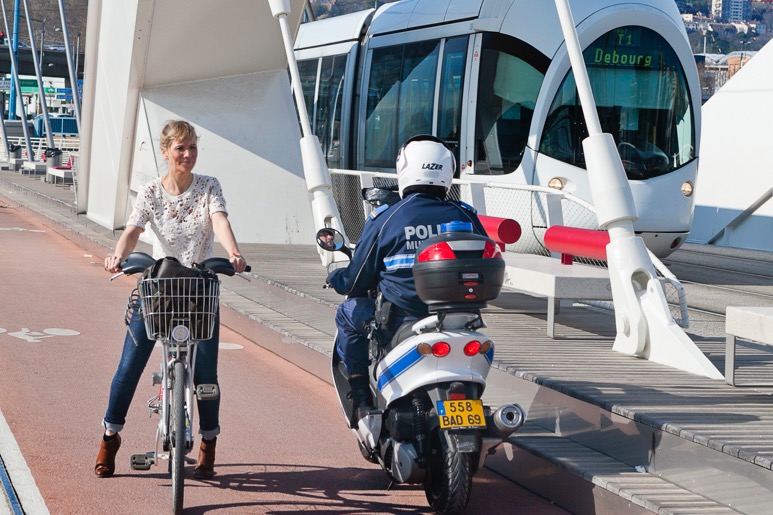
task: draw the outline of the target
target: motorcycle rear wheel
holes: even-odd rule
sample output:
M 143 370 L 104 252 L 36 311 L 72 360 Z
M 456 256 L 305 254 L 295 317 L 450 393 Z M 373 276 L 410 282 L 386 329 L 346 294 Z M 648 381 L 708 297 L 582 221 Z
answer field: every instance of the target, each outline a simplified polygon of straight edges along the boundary
M 181 361 L 174 364 L 172 411 L 172 445 L 170 449 L 170 460 L 172 476 L 173 513 L 177 514 L 182 513 L 184 494 L 184 471 L 186 438 L 185 415 L 185 367 Z
M 424 484 L 425 493 L 431 509 L 438 513 L 445 514 L 461 513 L 466 507 L 471 494 L 473 471 L 473 459 L 476 453 L 461 453 L 450 449 L 445 436 L 438 431 L 434 431 L 430 439 L 430 447 L 427 478 Z

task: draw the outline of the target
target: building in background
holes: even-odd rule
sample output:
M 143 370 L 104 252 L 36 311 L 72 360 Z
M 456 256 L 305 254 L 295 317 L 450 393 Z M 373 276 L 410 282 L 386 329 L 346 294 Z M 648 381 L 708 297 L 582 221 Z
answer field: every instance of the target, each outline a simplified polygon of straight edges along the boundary
M 718 19 L 728 22 L 744 22 L 749 20 L 751 16 L 751 0 L 712 0 L 712 7 L 711 11 L 713 16 Z

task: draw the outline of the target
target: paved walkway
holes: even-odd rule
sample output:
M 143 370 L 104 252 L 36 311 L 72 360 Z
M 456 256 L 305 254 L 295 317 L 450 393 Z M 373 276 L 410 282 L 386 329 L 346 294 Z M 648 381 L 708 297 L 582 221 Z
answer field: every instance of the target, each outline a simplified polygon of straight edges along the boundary
M 741 513 L 763 513 L 773 499 L 773 443 L 769 437 L 773 416 L 770 388 L 741 389 L 612 351 L 615 319 L 611 313 L 575 306 L 563 308 L 557 317 L 556 340 L 546 337 L 545 301 L 507 290 L 486 311 L 487 332 L 497 344 L 494 366 L 485 398 L 490 404 L 517 401 L 528 410 L 528 431 L 519 432 L 515 444 L 546 460 L 568 468 L 580 466 L 579 476 L 622 499 L 621 508 L 679 513 L 678 506 L 711 506 L 711 514 L 735 511 L 710 499 L 738 499 Z M 266 330 L 278 331 L 285 337 L 270 350 L 329 381 L 329 360 L 334 332 L 333 312 L 341 297 L 322 287 L 326 274 L 313 245 L 240 244 L 241 250 L 253 268 L 251 283 L 231 277 L 222 282 L 223 323 L 259 344 Z M 39 216 L 53 229 L 63 233 L 99 257 L 112 249 L 118 234 L 75 214 L 73 191 L 12 172 L 0 172 L 0 202 L 28 210 L 31 216 Z M 694 318 L 688 334 L 719 370 L 724 370 L 724 327 L 721 318 Z M 712 466 L 731 457 L 733 462 L 704 473 L 707 482 L 696 487 L 692 471 Z M 507 475 L 514 458 L 499 453 L 492 465 Z M 764 356 L 746 358 L 757 362 L 762 373 L 769 374 L 773 361 Z M 567 456 L 551 455 L 546 449 L 570 445 Z M 585 462 L 576 452 L 578 443 L 591 454 Z M 715 496 L 717 486 L 736 491 Z M 728 467 L 735 475 L 727 481 Z

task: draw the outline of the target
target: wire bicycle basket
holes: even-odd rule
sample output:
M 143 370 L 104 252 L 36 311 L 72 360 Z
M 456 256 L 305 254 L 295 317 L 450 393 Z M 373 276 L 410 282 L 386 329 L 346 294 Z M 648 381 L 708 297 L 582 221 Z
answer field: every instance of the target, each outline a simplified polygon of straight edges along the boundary
M 144 278 L 139 281 L 137 287 L 146 330 L 150 340 L 170 339 L 173 327 L 184 324 L 190 331 L 190 339 L 197 341 L 209 340 L 213 335 L 219 299 L 219 280 L 215 277 L 176 277 L 172 278 Z

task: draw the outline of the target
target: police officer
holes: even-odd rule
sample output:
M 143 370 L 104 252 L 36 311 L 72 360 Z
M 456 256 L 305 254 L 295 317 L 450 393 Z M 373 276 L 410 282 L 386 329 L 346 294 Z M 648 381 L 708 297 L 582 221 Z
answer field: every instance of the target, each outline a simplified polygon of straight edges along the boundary
M 384 300 L 391 303 L 389 322 L 381 330 L 385 341 L 389 341 L 403 322 L 428 316 L 428 309 L 417 294 L 412 272 L 415 254 L 422 241 L 440 233 L 441 224 L 459 220 L 472 223 L 474 232 L 481 234 L 485 232 L 473 208 L 463 203 L 445 199 L 456 168 L 455 156 L 442 141 L 432 136 L 422 135 L 408 139 L 398 151 L 396 163 L 400 200 L 394 204 L 379 206 L 366 222 L 349 265 L 345 268 L 333 270 L 326 280 L 337 292 L 349 296 L 338 308 L 335 321 L 338 329 L 337 349 L 352 389 L 351 395 L 353 406 L 352 427 L 372 407 L 373 402 L 368 380 L 369 354 L 367 332 L 368 323 L 374 316 L 375 302 L 371 293 L 379 286 Z

